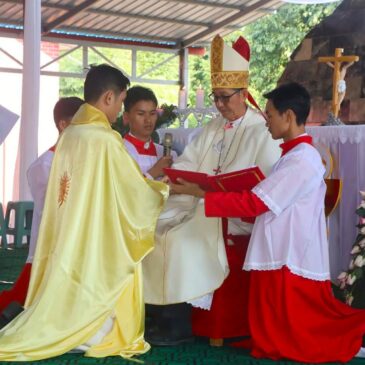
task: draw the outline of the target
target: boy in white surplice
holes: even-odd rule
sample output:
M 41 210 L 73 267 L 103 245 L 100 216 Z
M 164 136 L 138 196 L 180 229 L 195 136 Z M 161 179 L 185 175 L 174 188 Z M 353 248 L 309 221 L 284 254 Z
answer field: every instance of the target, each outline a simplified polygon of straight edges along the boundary
M 312 138 L 305 133 L 305 124 L 310 108 L 310 98 L 308 92 L 300 84 L 290 83 L 279 87 L 265 95 L 268 100 L 266 109 L 268 129 L 274 139 L 283 138 L 282 155 L 267 178 L 257 185 L 253 190 L 240 193 L 205 192 L 196 185 L 181 181 L 181 185 L 172 185 L 172 189 L 176 192 L 205 198 L 205 214 L 209 217 L 257 217 L 253 230 L 243 269 L 251 272 L 249 295 L 249 324 L 252 338 L 251 345 L 251 354 L 257 358 L 288 359 L 300 362 L 316 363 L 331 362 L 347 362 L 359 351 L 365 330 L 365 311 L 354 309 L 337 300 L 332 294 L 329 270 L 329 258 L 324 209 L 324 201 L 326 186 L 323 179 L 324 169 L 320 155 L 312 145 Z
M 158 102 L 156 97 L 152 90 L 141 86 L 134 86 L 127 91 L 127 96 L 124 102 L 125 111 L 123 115 L 123 119 L 124 123 L 129 125 L 130 131 L 124 137 L 124 143 L 127 150 L 137 163 L 141 169 L 142 173 L 147 177 L 151 179 L 156 179 L 160 178 L 164 175 L 163 168 L 171 166 L 173 159 L 177 157 L 176 153 L 172 151 L 171 156 L 164 156 L 162 146 L 154 143 L 151 136 L 155 128 L 158 116 L 157 109 Z

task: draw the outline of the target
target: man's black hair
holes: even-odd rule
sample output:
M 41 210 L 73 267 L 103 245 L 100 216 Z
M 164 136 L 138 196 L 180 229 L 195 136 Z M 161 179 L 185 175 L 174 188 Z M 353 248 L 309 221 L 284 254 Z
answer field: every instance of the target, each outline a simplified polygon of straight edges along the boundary
M 80 107 L 84 102 L 83 100 L 77 97 L 63 97 L 65 98 L 60 98 L 55 105 L 53 111 L 54 122 L 55 122 L 57 128 L 58 130 L 58 125 L 61 120 L 71 120 Z
M 125 97 L 124 104 L 124 110 L 128 113 L 131 109 L 137 102 L 142 101 L 149 101 L 153 102 L 156 106 L 157 108 L 158 103 L 157 99 L 153 91 L 149 88 L 144 87 L 140 86 L 135 86 L 128 89 L 126 99 Z
M 91 66 L 89 71 L 88 71 L 84 85 L 84 97 L 85 101 L 91 103 L 95 102 L 99 99 L 102 94 L 108 90 L 113 90 L 115 94 L 120 94 L 124 89 L 125 91 L 130 84 L 129 79 L 119 70 L 109 65 L 105 64 L 95 66 Z
M 297 125 L 305 125 L 308 116 L 310 111 L 310 96 L 307 90 L 301 85 L 292 81 L 291 83 L 284 84 L 269 92 L 263 95 L 264 97 L 272 101 L 273 105 L 278 111 L 281 114 L 288 110 L 292 110 L 296 116 Z

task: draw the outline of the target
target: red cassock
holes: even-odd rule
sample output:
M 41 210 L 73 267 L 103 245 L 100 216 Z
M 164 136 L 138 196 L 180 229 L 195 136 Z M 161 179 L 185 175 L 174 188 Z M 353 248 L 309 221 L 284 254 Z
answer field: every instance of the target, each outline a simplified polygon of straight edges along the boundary
M 227 220 L 223 218 L 223 230 L 225 242 L 226 253 L 230 271 L 228 276 L 220 287 L 214 293 L 211 309 L 207 310 L 198 308 L 193 308 L 192 315 L 192 323 L 193 333 L 198 336 L 205 336 L 211 338 L 226 338 L 244 336 L 250 336 L 248 321 L 248 297 L 250 272 L 241 270 L 243 265 L 247 250 L 250 236 L 238 235 L 231 235 L 227 234 Z M 237 194 L 213 193 L 207 201 L 205 208 L 207 216 L 219 216 L 223 217 L 232 216 L 237 216 L 233 213 L 242 206 L 237 199 Z M 266 206 L 256 195 L 245 192 L 239 195 L 248 205 L 248 209 L 251 209 L 251 218 L 268 210 Z M 226 205 L 220 206 L 219 204 L 221 196 L 225 196 Z M 248 218 L 244 220 L 252 223 L 253 219 Z M 227 202 L 231 199 L 230 203 Z
M 25 264 L 17 280 L 11 289 L 0 292 L 0 313 L 12 302 L 15 301 L 22 305 L 24 305 L 27 294 L 30 278 L 33 257 L 35 252 L 38 235 L 38 230 L 41 219 L 49 174 L 55 150 L 55 146 L 52 146 L 49 150 L 44 153 L 36 160 L 32 163 L 27 172 L 28 183 L 34 202 L 34 207 L 30 242 L 28 256 Z
M 258 358 L 269 358 L 274 360 L 285 359 L 309 363 L 348 362 L 355 356 L 361 347 L 362 337 L 365 333 L 365 311 L 352 308 L 333 297 L 330 281 L 315 281 L 294 274 L 285 266 L 279 270 L 259 271 L 251 271 L 249 299 L 249 322 L 252 339 L 251 355 Z
M 365 311 L 352 308 L 336 299 L 332 293 L 330 280 L 314 280 L 294 273 L 286 265 L 282 265 L 277 269 L 250 269 L 249 289 L 245 288 L 244 292 L 248 297 L 248 322 L 251 339 L 251 354 L 258 358 L 269 358 L 274 360 L 285 359 L 309 363 L 340 362 L 346 362 L 355 356 L 360 349 L 365 329 Z M 242 193 L 206 193 L 205 198 L 206 216 L 251 217 L 265 212 L 265 206 L 261 200 L 252 193 L 247 191 Z M 283 145 L 284 154 L 301 142 L 309 143 L 303 138 L 299 138 Z M 235 299 L 241 296 L 236 296 L 231 293 L 235 305 L 242 305 Z M 238 313 L 243 307 L 236 308 L 232 305 L 234 313 Z M 255 229 L 250 243 L 261 243 L 254 240 Z M 247 348 L 247 341 L 242 343 L 242 347 Z M 243 290 L 237 287 L 232 290 Z M 243 310 L 246 316 L 246 307 Z
M 0 314 L 11 302 L 15 301 L 24 306 L 24 304 L 27 294 L 30 278 L 32 264 L 27 262 L 24 266 L 22 271 L 13 287 L 9 290 L 5 290 L 0 293 Z
M 192 314 L 192 326 L 193 334 L 199 336 L 205 336 L 211 338 L 225 338 L 249 335 L 248 324 L 248 293 L 249 277 L 250 273 L 242 270 L 242 266 L 247 249 L 250 236 L 233 236 L 225 234 L 225 246 L 230 272 L 228 276 L 220 287 L 214 293 L 211 309 L 207 310 L 193 307 Z

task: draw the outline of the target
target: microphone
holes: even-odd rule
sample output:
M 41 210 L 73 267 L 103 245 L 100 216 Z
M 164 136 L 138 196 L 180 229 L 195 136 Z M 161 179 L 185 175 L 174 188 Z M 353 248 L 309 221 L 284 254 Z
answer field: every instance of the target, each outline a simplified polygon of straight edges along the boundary
M 165 133 L 163 141 L 163 156 L 165 157 L 169 157 L 171 154 L 173 140 L 173 136 L 172 133 Z

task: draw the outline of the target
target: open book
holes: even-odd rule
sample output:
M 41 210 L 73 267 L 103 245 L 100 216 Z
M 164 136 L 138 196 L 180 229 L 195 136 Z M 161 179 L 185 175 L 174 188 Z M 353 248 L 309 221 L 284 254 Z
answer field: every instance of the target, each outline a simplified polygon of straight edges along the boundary
M 265 177 L 259 167 L 255 166 L 253 167 L 218 175 L 209 175 L 205 173 L 167 168 L 164 169 L 165 174 L 168 176 L 172 183 L 178 183 L 177 178 L 180 178 L 186 181 L 198 184 L 203 190 L 208 191 L 240 192 L 244 190 L 250 190 L 265 178 Z

